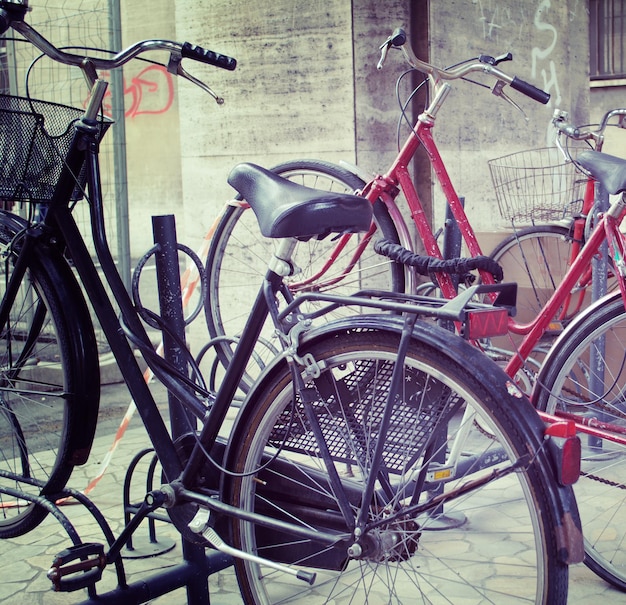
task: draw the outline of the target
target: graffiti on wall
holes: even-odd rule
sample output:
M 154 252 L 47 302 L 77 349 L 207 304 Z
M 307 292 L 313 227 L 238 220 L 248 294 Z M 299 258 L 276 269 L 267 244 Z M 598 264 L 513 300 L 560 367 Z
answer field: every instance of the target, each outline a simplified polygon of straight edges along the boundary
M 542 79 L 542 88 L 551 94 L 551 102 L 559 108 L 562 99 L 559 84 L 555 63 L 551 56 L 556 46 L 558 35 L 556 28 L 549 22 L 547 13 L 551 5 L 551 0 L 542 0 L 536 10 L 533 22 L 535 29 L 543 33 L 539 38 L 546 41 L 540 46 L 533 47 L 531 55 L 532 61 L 531 76 L 535 79 L 540 75 Z
M 173 77 L 162 65 L 152 65 L 147 67 L 128 80 L 124 79 L 124 94 L 125 116 L 131 119 L 143 115 L 156 115 L 166 113 L 172 106 L 174 99 L 174 88 Z M 106 93 L 104 101 L 104 111 L 105 115 L 111 116 L 111 90 Z
M 540 0 L 535 8 L 529 3 L 523 5 L 507 6 L 502 6 L 503 3 L 495 0 L 472 0 L 478 14 L 478 19 L 481 25 L 484 39 L 492 39 L 501 35 L 505 38 L 510 40 L 517 36 L 522 37 L 529 34 L 539 43 L 531 49 L 531 76 L 534 83 L 551 94 L 551 103 L 559 105 L 561 101 L 561 95 L 555 62 L 553 56 L 558 40 L 558 31 L 550 21 L 550 16 L 549 12 L 552 5 L 552 0 Z
M 522 6 L 516 6 L 515 9 L 505 6 L 501 6 L 501 3 L 494 0 L 472 0 L 472 3 L 476 5 L 476 9 L 478 13 L 478 19 L 481 25 L 484 39 L 495 39 L 501 32 L 503 36 L 509 39 L 516 33 L 520 36 L 526 28 L 527 20 L 525 16 L 526 7 Z

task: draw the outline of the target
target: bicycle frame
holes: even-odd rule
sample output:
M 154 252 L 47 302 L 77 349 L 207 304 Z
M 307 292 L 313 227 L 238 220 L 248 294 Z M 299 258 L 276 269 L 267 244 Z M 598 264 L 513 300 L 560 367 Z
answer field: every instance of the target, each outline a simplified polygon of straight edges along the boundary
M 481 256 L 482 252 L 474 231 L 448 173 L 433 135 L 437 113 L 450 90 L 450 84 L 435 82 L 436 90 L 431 103 L 420 116 L 393 163 L 385 174 L 376 176 L 365 185 L 361 194 L 373 203 L 380 199 L 386 205 L 397 229 L 404 247 L 414 250 L 407 236 L 409 230 L 396 202 L 397 195 L 402 192 L 405 198 L 412 218 L 427 255 L 443 260 L 443 255 L 407 168 L 420 145 L 425 149 L 434 173 L 454 217 L 470 256 Z M 613 262 L 618 266 L 625 254 L 625 240 L 618 227 L 626 214 L 626 207 L 619 202 L 607 213 L 601 216 L 588 241 L 582 246 L 578 243 L 572 251 L 569 268 L 563 280 L 537 317 L 528 324 L 520 324 L 509 318 L 508 328 L 510 333 L 524 337 L 521 343 L 505 367 L 505 372 L 513 378 L 519 371 L 560 310 L 570 304 L 573 289 L 578 285 L 588 284 L 591 278 L 591 262 L 606 239 Z M 437 273 L 437 280 L 443 296 L 451 299 L 458 295 L 452 278 L 449 274 Z M 351 235 L 344 235 L 332 251 L 332 256 L 315 277 L 320 279 Z M 584 209 L 590 209 L 593 203 L 593 180 L 589 179 L 586 188 Z M 586 219 L 580 218 L 574 223 L 574 235 L 576 242 L 581 242 Z M 363 242 L 342 274 L 333 281 L 341 280 L 355 266 L 359 252 L 367 242 Z M 491 273 L 480 270 L 480 278 L 485 285 L 495 283 Z M 617 275 L 623 297 L 626 302 L 626 283 L 623 272 Z M 561 418 L 540 412 L 542 419 L 549 424 L 560 422 Z M 291 291 L 297 292 L 306 288 L 306 283 L 290 284 Z M 581 423 L 575 423 L 579 432 L 588 433 L 591 429 Z M 606 437 L 626 446 L 626 438 L 611 436 Z M 582 304 L 582 295 L 577 305 Z
M 76 129 L 76 134 L 67 157 L 67 161 L 43 222 L 26 235 L 0 311 L 0 325 L 4 325 L 16 290 L 23 278 L 29 251 L 39 233 L 47 231 L 55 234 L 59 244 L 65 246 L 97 315 L 130 393 L 136 405 L 167 478 L 170 482 L 180 477 L 181 489 L 185 490 L 187 481 L 196 476 L 202 452 L 214 444 L 238 385 L 245 368 L 245 361 L 249 358 L 268 311 L 265 293 L 261 291 L 255 305 L 242 346 L 237 349 L 236 358 L 227 371 L 225 386 L 218 394 L 198 441 L 197 453 L 184 468 L 174 445 L 175 435 L 170 436 L 153 396 L 121 327 L 115 311 L 88 251 L 68 205 L 69 194 L 75 187 L 74 175 L 79 173 L 84 160 L 87 168 L 92 217 L 92 228 L 97 255 L 107 282 L 110 287 L 124 322 L 134 335 L 151 347 L 149 339 L 118 273 L 108 247 L 102 217 L 102 202 L 98 156 L 98 143 L 94 138 L 97 126 L 79 122 Z M 171 380 L 165 385 L 183 405 L 202 419 L 207 410 L 183 385 Z M 186 496 L 207 505 L 215 502 L 210 498 L 187 490 Z M 90 105 L 92 114 L 100 104 L 105 85 L 100 92 L 94 91 Z M 224 504 L 212 507 L 233 514 L 240 513 L 239 509 Z M 275 528 L 288 527 L 284 523 L 263 517 L 265 524 Z M 323 541 L 325 537 L 311 531 L 309 536 Z M 332 544 L 338 539 L 335 535 L 326 539 Z M 79 149 L 87 141 L 85 152 Z M 303 535 L 303 530 L 289 527 Z
M 95 116 L 107 84 L 98 80 L 84 119 L 79 122 L 60 178 L 42 222 L 34 225 L 22 238 L 22 245 L 0 309 L 0 326 L 6 323 L 9 309 L 26 270 L 28 256 L 38 237 L 55 238 L 55 244 L 65 249 L 72 261 L 96 314 L 169 482 L 176 485 L 177 494 L 184 500 L 198 503 L 215 512 L 252 520 L 266 526 L 332 545 L 337 542 L 337 534 L 327 535 L 255 513 L 247 513 L 222 501 L 193 490 L 193 482 L 202 469 L 206 454 L 214 445 L 268 314 L 278 319 L 278 308 L 270 303 L 280 292 L 288 303 L 298 304 L 284 285 L 280 275 L 270 269 L 257 296 L 233 358 L 227 369 L 222 383 L 209 410 L 183 383 L 177 382 L 176 377 L 160 374 L 159 378 L 174 397 L 204 424 L 187 462 L 182 462 L 175 445 L 176 434 L 170 435 L 134 354 L 73 216 L 67 199 L 76 185 L 75 175 L 86 164 L 93 237 L 97 255 L 107 284 L 120 311 L 122 321 L 137 343 L 152 349 L 150 341 L 119 275 L 109 249 L 104 226 L 98 155 L 97 122 L 88 116 Z M 395 401 L 405 346 L 411 337 L 418 305 L 405 303 L 373 303 L 369 305 L 399 312 L 412 312 L 403 330 L 396 366 L 398 375 L 388 396 L 389 403 Z M 345 490 L 328 453 L 325 457 L 333 493 L 340 494 Z M 317 300 L 327 301 L 336 306 L 348 303 L 368 306 L 367 299 L 317 296 Z M 379 480 L 385 489 L 386 470 L 381 466 L 369 479 L 367 494 L 372 495 Z M 297 240 L 282 240 L 279 253 L 287 259 L 297 244 Z M 343 511 L 348 529 L 354 522 L 345 494 Z M 456 303 L 447 315 L 448 319 L 457 318 L 459 309 Z M 388 422 L 394 406 L 389 404 L 383 422 Z M 293 373 L 297 383 L 300 378 L 299 370 Z M 438 314 L 447 317 L 443 308 Z
M 429 255 L 439 258 L 443 257 L 407 168 L 418 147 L 422 144 L 427 153 L 437 179 L 471 256 L 482 255 L 479 243 L 449 176 L 432 134 L 437 109 L 440 105 L 437 94 L 430 107 L 419 116 L 417 125 L 389 170 L 385 175 L 376 179 L 366 186 L 364 193 L 372 202 L 380 197 L 387 205 L 395 205 L 395 188 L 399 185 L 406 199 L 418 233 Z M 589 279 L 591 262 L 598 252 L 602 243 L 607 240 L 611 257 L 617 266 L 623 262 L 625 251 L 625 240 L 618 227 L 626 214 L 626 208 L 622 202 L 617 202 L 612 209 L 601 217 L 589 239 L 573 258 L 566 275 L 537 317 L 529 324 L 519 324 L 509 317 L 509 332 L 523 336 L 523 340 L 505 367 L 505 371 L 511 378 L 515 376 L 549 327 L 550 323 L 562 307 L 568 303 L 572 290 L 576 285 Z M 443 296 L 450 298 L 456 296 L 456 291 L 449 275 L 438 273 L 437 278 Z M 622 294 L 626 302 L 626 285 L 623 273 L 617 276 Z M 494 283 L 493 275 L 485 271 L 480 271 L 481 278 L 484 283 Z M 539 413 L 546 422 L 555 422 L 554 417 L 544 413 Z M 577 430 L 584 433 L 589 432 L 589 427 L 576 423 Z M 626 438 L 612 439 L 626 445 Z

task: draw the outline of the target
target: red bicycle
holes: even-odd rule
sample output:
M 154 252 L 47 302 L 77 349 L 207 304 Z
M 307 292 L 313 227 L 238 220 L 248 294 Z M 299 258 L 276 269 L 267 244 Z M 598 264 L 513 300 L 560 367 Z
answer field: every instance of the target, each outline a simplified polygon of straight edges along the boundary
M 626 524 L 626 464 L 626 402 L 622 387 L 626 388 L 626 354 L 618 330 L 621 321 L 626 322 L 623 299 L 626 294 L 623 264 L 625 241 L 618 228 L 626 212 L 626 205 L 621 199 L 599 218 L 593 230 L 541 310 L 526 322 L 510 320 L 507 347 L 498 346 L 494 354 L 501 358 L 506 352 L 505 371 L 532 392 L 533 400 L 543 419 L 552 423 L 563 417 L 574 420 L 576 429 L 583 437 L 583 474 L 576 487 L 585 535 L 586 563 L 604 579 L 626 590 L 626 550 L 622 550 Z M 357 191 L 373 203 L 375 219 L 369 232 L 363 236 L 344 235 L 335 241 L 313 240 L 299 245 L 295 259 L 298 266 L 287 283 L 294 294 L 310 291 L 354 291 L 362 287 L 412 291 L 418 286 L 415 271 L 396 262 L 383 259 L 372 251 L 377 240 L 386 239 L 404 260 L 413 252 L 409 228 L 400 211 L 400 198 L 404 199 L 427 254 L 437 264 L 444 258 L 436 237 L 431 228 L 407 167 L 419 147 L 425 149 L 472 260 L 477 261 L 481 281 L 494 284 L 493 265 L 484 257 L 469 220 L 453 186 L 433 136 L 434 124 L 454 81 L 481 74 L 495 80 L 494 93 L 516 105 L 504 92 L 506 84 L 540 102 L 547 102 L 549 95 L 533 86 L 503 72 L 497 65 L 511 56 L 495 58 L 483 56 L 444 70 L 416 58 L 407 46 L 405 33 L 398 30 L 381 46 L 381 67 L 390 49 L 400 49 L 413 69 L 425 74 L 431 90 L 430 103 L 421 114 L 391 167 L 366 183 L 347 169 L 323 162 L 301 161 L 277 168 L 277 172 L 313 187 Z M 233 291 L 245 300 L 257 256 L 266 259 L 269 242 L 258 238 L 258 226 L 252 225 L 245 200 L 238 199 L 228 206 L 216 227 L 207 261 L 209 303 L 205 308 L 211 336 L 224 339 L 223 360 L 228 361 L 230 339 L 235 340 L 241 329 Z M 609 246 L 621 291 L 579 315 L 558 339 L 535 381 L 539 362 L 533 356 L 580 284 L 589 277 L 591 264 L 604 242 Z M 437 284 L 444 297 L 453 298 L 457 293 L 454 276 L 437 271 Z M 596 335 L 608 342 L 605 349 L 598 347 Z M 602 351 L 614 352 L 609 364 Z M 479 343 L 489 353 L 494 344 Z M 597 383 L 591 388 L 587 383 L 591 377 Z M 595 181 L 597 165 L 590 167 Z

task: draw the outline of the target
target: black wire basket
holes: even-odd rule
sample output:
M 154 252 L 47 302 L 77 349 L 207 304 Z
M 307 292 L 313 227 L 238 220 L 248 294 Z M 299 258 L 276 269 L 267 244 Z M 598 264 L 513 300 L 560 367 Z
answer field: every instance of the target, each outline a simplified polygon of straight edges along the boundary
M 38 100 L 0 94 L 0 200 L 4 202 L 26 202 L 45 203 L 50 201 L 61 172 L 64 161 L 72 139 L 74 130 L 73 125 L 84 114 L 83 110 L 59 104 Z M 77 180 L 77 185 L 72 194 L 72 200 L 77 201 L 84 196 L 85 172 L 84 168 Z M 105 118 L 101 121 L 100 140 L 113 121 Z

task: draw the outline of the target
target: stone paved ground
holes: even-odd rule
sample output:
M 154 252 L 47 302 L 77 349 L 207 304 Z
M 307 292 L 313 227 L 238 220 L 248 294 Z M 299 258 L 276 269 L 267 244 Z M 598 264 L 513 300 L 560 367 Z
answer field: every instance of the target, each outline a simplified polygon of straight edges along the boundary
M 0 542 L 0 603 L 11 605 L 63 605 L 81 602 L 87 596 L 83 593 L 52 593 L 46 574 L 55 555 L 71 543 L 54 520 L 48 518 L 41 527 L 21 538 Z M 127 466 L 134 455 L 149 445 L 147 437 L 138 417 L 135 416 L 104 477 L 91 494 L 92 499 L 104 514 L 117 536 L 123 525 L 122 487 Z M 582 565 L 572 567 L 568 602 L 572 604 L 607 603 L 613 605 L 626 604 L 626 594 L 617 591 L 598 578 Z M 175 540 L 176 544 L 170 552 L 156 557 L 125 560 L 126 573 L 131 584 L 159 569 L 177 564 L 182 560 L 181 547 L 174 529 L 170 524 L 157 522 L 156 535 L 158 540 Z M 87 465 L 77 470 L 72 480 L 72 487 L 83 489 L 99 471 L 101 462 L 110 447 L 116 424 L 111 422 L 100 428 L 92 456 Z M 210 580 L 211 603 L 221 605 L 241 605 L 234 574 L 229 569 L 212 576 Z M 81 506 L 64 506 L 63 511 L 76 526 L 83 540 L 103 541 L 90 517 Z M 120 419 L 128 403 L 127 395 L 120 388 L 106 387 L 104 405 L 108 415 Z M 186 602 L 186 592 L 182 589 L 152 601 L 159 605 L 180 605 Z M 103 579 L 97 586 L 100 593 L 115 588 L 115 578 L 112 570 L 107 569 Z M 147 527 L 143 525 L 137 532 L 137 547 L 148 541 Z M 137 493 L 136 500 L 141 499 L 144 483 L 143 479 Z

